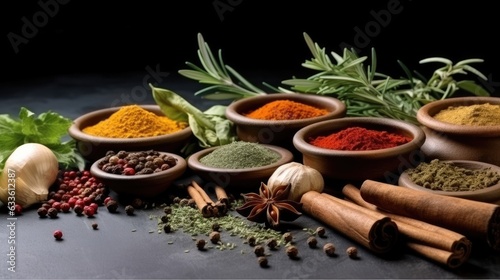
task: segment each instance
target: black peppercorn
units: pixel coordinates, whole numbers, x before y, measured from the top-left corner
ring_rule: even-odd
[[[83,208],[81,205],[75,205],[73,209],[73,210],[76,214],[77,215],[82,215],[84,209]]]
[[[323,227],[319,227],[316,229],[316,233],[317,233],[319,237],[324,237],[326,232],[325,228]]]
[[[199,250],[203,250],[205,246],[206,242],[204,239],[198,239],[196,242],[196,246]]]
[[[189,202],[190,201],[186,198],[182,198],[179,202],[179,205],[182,206],[187,206]]]
[[[298,250],[297,247],[293,246],[288,246],[286,250],[286,253],[290,259],[291,257],[292,259],[297,258],[298,254]]]
[[[315,248],[317,245],[317,240],[314,236],[310,236],[307,240],[307,243],[310,248]]]
[[[125,210],[126,214],[130,216],[134,214],[134,212],[135,208],[131,205],[127,205],[125,208]]]
[[[118,208],[118,203],[114,200],[113,199],[109,200],[106,204],[106,208],[107,208],[109,212],[114,213],[116,212]]]
[[[171,226],[169,224],[165,224],[163,227],[164,232],[166,233],[170,233],[171,231]]]
[[[44,207],[40,207],[37,211],[38,215],[43,218],[44,217],[46,217],[48,213],[48,210]]]
[[[268,265],[268,261],[266,257],[265,256],[261,256],[257,258],[257,261],[260,267],[267,267]]]
[[[161,220],[163,223],[167,223],[169,220],[168,216],[167,215],[163,215],[162,217],[161,215]]]
[[[218,231],[214,231],[210,233],[209,237],[212,243],[217,244],[220,240],[220,233]]]
[[[346,251],[347,255],[351,258],[353,259],[357,258],[358,252],[357,248],[353,246],[352,246],[346,249]]]
[[[323,251],[329,256],[333,256],[335,255],[335,251],[336,249],[333,243],[326,243],[323,247]]]
[[[259,245],[258,245],[254,247],[254,252],[256,256],[264,256],[265,250],[263,246]]]
[[[50,218],[56,218],[58,214],[58,210],[56,208],[50,207],[52,208],[49,208],[47,213]]]
[[[99,229],[98,228],[98,224],[94,222],[93,224],[92,222],[92,228],[95,230]]]
[[[256,238],[252,236],[251,236],[247,238],[247,241],[250,246],[255,246],[256,244]]]
[[[165,206],[163,210],[166,215],[167,213],[167,215],[172,213],[172,208],[169,206]]]
[[[220,225],[217,223],[213,223],[212,226],[212,230],[215,231],[220,231]]]
[[[285,232],[287,233],[284,233],[282,237],[283,237],[283,240],[287,243],[292,241],[293,239],[293,237],[291,233],[289,232]]]
[[[276,249],[276,248],[278,244],[276,239],[272,238],[267,241],[267,246],[272,250]]]

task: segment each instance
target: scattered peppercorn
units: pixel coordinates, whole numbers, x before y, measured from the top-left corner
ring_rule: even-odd
[[[14,210],[14,214],[17,216],[21,215],[23,211],[23,207],[19,204],[15,204]]]
[[[293,237],[291,233],[289,232],[287,232],[283,234],[283,240],[287,243],[292,241],[293,239]]]
[[[220,225],[217,223],[213,223],[212,226],[212,230],[215,231],[220,231]]]
[[[259,256],[257,259],[257,261],[260,267],[267,267],[268,265],[268,261],[267,257],[263,256]]]
[[[169,219],[167,215],[162,215],[164,216],[160,216],[162,217],[160,218],[163,223],[167,223],[169,220]]]
[[[94,222],[93,224],[92,222],[92,228],[95,230],[99,229],[98,228],[98,224]]]
[[[171,231],[171,226],[169,224],[165,224],[163,227],[164,232],[166,233],[170,233]]]
[[[73,211],[78,215],[82,215],[84,209],[83,208],[81,205],[76,205],[73,207]]]
[[[253,236],[251,236],[247,238],[247,241],[250,246],[255,246],[256,244],[256,238]]]
[[[307,240],[307,243],[310,248],[316,248],[317,244],[317,240],[314,236],[310,236]]]
[[[288,257],[294,259],[298,257],[298,250],[296,246],[291,245],[286,248],[286,253]]]
[[[209,237],[212,243],[217,244],[220,240],[220,233],[218,231],[214,231],[210,233]]]
[[[326,231],[324,227],[318,227],[316,230],[317,235],[320,237],[324,237],[326,232]]]
[[[179,205],[182,206],[187,206],[189,202],[190,201],[186,198],[182,198],[179,202]]]
[[[276,239],[272,238],[267,241],[267,246],[272,250],[276,249],[276,248],[278,244]]]
[[[140,198],[136,198],[134,199],[133,199],[130,205],[136,209],[139,209],[143,207],[144,206],[144,202]]]
[[[55,230],[53,234],[54,238],[57,240],[61,240],[63,235],[62,231],[60,230]]]
[[[70,211],[71,207],[69,203],[65,202],[63,202],[60,207],[61,211],[65,213],[68,213]]]
[[[195,208],[196,208],[196,203],[194,199],[190,198],[188,201],[188,206]]]
[[[39,208],[38,208],[37,212],[40,217],[42,218],[47,216],[48,212],[48,211],[45,207],[41,207]]]
[[[254,251],[255,255],[259,257],[260,256],[264,256],[265,250],[266,249],[262,246],[260,245],[256,245],[258,246],[255,246]]]
[[[323,247],[323,251],[329,256],[333,256],[335,255],[335,251],[336,249],[333,243],[326,243]]]
[[[50,218],[56,218],[58,214],[58,210],[55,208],[52,207],[48,209],[48,213],[47,213]]]
[[[206,244],[206,241],[203,239],[198,239],[196,242],[196,246],[198,249],[199,250],[203,250]]]
[[[95,213],[94,208],[89,206],[84,206],[83,211],[84,209],[84,214],[88,217],[93,217]]]
[[[174,197],[173,202],[173,203],[177,204],[180,203],[181,199],[182,198],[176,197]]]
[[[125,210],[126,214],[130,216],[134,214],[135,208],[131,205],[127,205],[125,208]]]
[[[357,248],[353,246],[352,246],[348,248],[347,248],[346,252],[349,257],[353,259],[356,258],[357,258],[358,252]]]
[[[117,212],[118,207],[118,203],[114,200],[113,199],[109,200],[106,204],[106,206],[107,210],[111,213],[113,213]]]
[[[167,214],[167,215],[172,213],[172,208],[169,206],[167,206],[163,208],[164,213]]]

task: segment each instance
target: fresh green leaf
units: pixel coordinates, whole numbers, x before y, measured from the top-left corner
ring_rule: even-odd
[[[482,87],[473,81],[468,80],[465,80],[457,82],[457,85],[459,88],[471,93],[477,96],[490,96],[490,93],[487,91]]]

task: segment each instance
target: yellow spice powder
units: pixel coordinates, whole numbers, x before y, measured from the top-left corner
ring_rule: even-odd
[[[437,113],[434,117],[437,120],[453,124],[461,125],[484,126],[489,126],[500,125],[500,105],[495,105],[488,103],[482,104],[477,104],[466,106],[452,106]]]
[[[136,105],[128,105],[122,107],[108,118],[92,126],[87,127],[83,129],[83,132],[96,136],[115,138],[134,138],[149,137],[170,134],[181,130],[188,126],[186,123],[174,121],[164,116],[159,116]]]

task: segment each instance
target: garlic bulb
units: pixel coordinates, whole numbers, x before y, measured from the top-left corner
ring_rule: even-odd
[[[296,162],[290,162],[279,167],[275,170],[268,180],[267,186],[272,190],[276,187],[285,184],[291,184],[291,188],[288,199],[296,201],[300,201],[301,196],[306,192],[313,190],[318,192],[322,192],[324,188],[324,179],[320,172],[313,168]]]
[[[58,161],[54,153],[47,147],[41,144],[35,143],[28,143],[20,146],[10,155],[6,162],[0,178],[0,200],[9,207],[15,204],[20,204],[24,208],[47,199],[49,187],[54,183],[57,178],[59,167]]]

